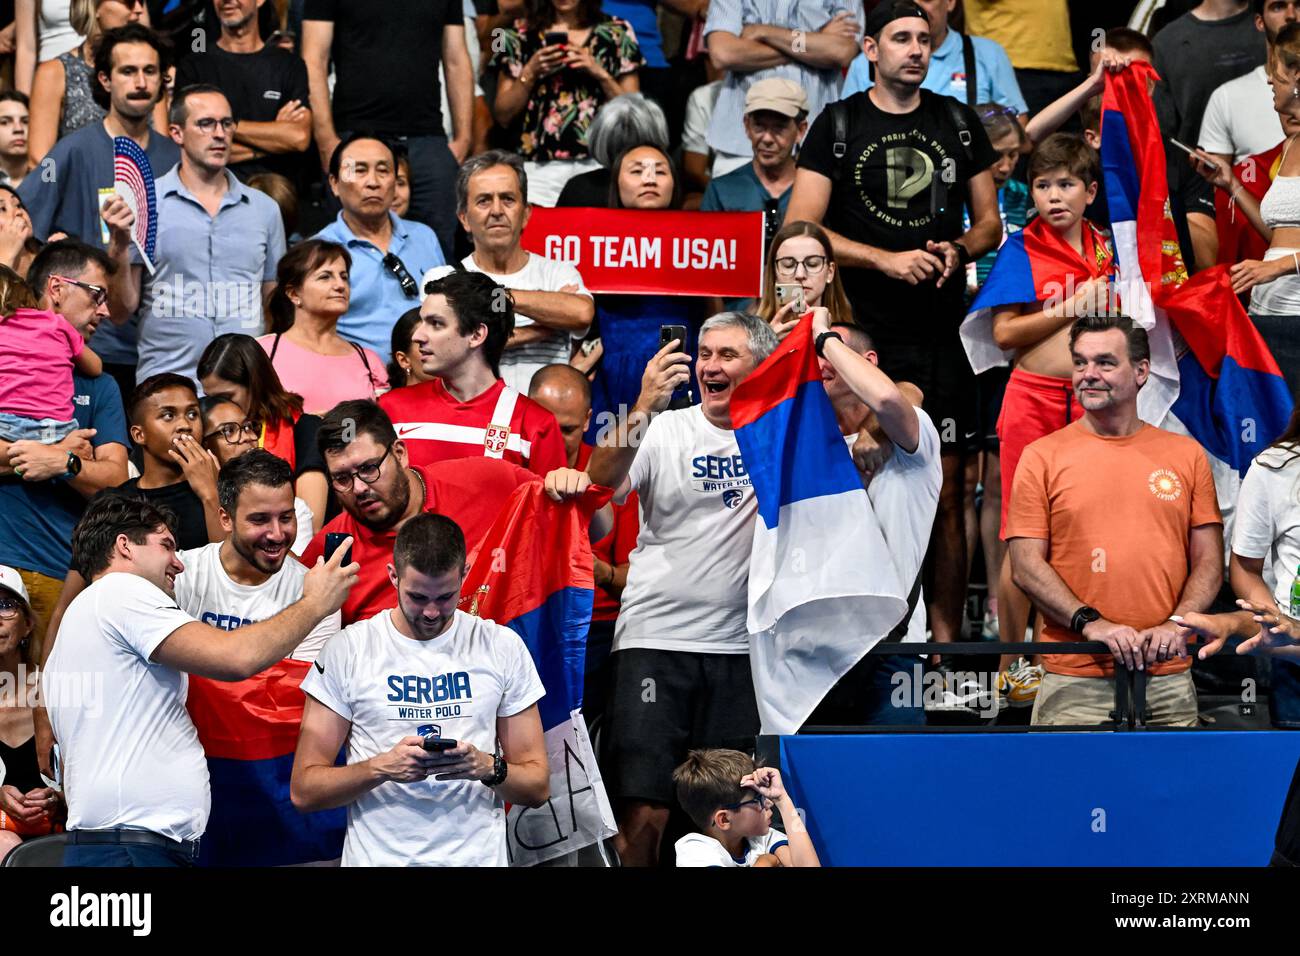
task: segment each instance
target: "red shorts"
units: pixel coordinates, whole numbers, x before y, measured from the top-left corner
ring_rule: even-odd
[[[1069,424],[1082,416],[1082,411],[1074,395],[1071,379],[1026,372],[1017,368],[1012,370],[1007,384],[997,427],[999,441],[1002,491],[1000,536],[1005,539],[1007,516],[1017,464],[1025,448],[1031,443]]]

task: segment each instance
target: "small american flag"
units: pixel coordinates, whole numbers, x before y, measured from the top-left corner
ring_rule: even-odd
[[[133,239],[144,260],[151,275],[156,270],[153,261],[155,250],[157,230],[157,213],[153,172],[148,157],[138,144],[128,137],[120,136],[114,138],[114,186],[117,193],[123,197],[135,215]]]

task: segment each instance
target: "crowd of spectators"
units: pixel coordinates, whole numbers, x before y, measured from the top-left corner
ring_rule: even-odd
[[[163,673],[144,696],[109,693],[125,716],[106,725],[0,698],[0,853],[60,825],[85,833],[77,860],[96,858],[96,833],[122,824],[159,837],[111,862],[187,861],[201,835],[197,772],[160,755],[187,744],[183,673],[238,680],[284,657],[314,661],[292,793],[301,810],[351,804],[346,863],[504,862],[462,823],[451,850],[430,836],[405,845],[414,779],[466,780],[448,814],[492,813],[482,780],[508,803],[544,802],[545,756],[535,715],[542,688],[519,645],[454,611],[464,563],[517,486],[542,480],[557,499],[605,485],[615,498],[591,520],[596,598],[588,639],[584,710],[595,731],[624,865],[656,865],[677,837],[676,807],[704,833],[677,846],[682,865],[817,865],[802,825],[787,844],[770,829],[770,805],[792,809],[779,778],[751,761],[759,720],[750,668],[746,585],[758,506],[730,419],[734,390],[802,320],[810,320],[833,413],[909,592],[907,612],[883,638],[927,644],[928,657],[864,658],[808,718],[810,724],[917,724],[978,708],[1029,709],[1034,724],[1106,725],[1123,671],[1150,668],[1150,722],[1196,727],[1199,701],[1188,640],[1201,636],[1203,667],[1231,634],[1252,637],[1260,614],[1282,634],[1300,634],[1300,411],[1239,479],[1171,421],[1142,421],[1137,398],[1152,376],[1148,334],[1114,307],[1115,240],[1098,153],[1105,77],[1150,62],[1160,77],[1148,89],[1164,140],[1178,278],[1222,263],[1294,392],[1300,380],[1300,150],[1300,1],[1183,0],[1098,5],[1094,22],[1065,0],[79,0],[17,0],[0,51],[0,676],[95,664],[114,680],[138,681],[142,661]],[[530,213],[541,207],[612,210],[762,213],[762,283],[749,298],[592,292],[580,266],[524,248]],[[435,762],[411,730],[386,740],[363,687],[403,668],[456,668],[390,644],[446,634],[464,642],[475,681],[494,681],[496,723],[476,718],[446,762]],[[998,304],[981,330],[962,325],[1009,237],[1022,230],[1070,263],[1067,296]],[[993,674],[975,674],[944,646],[976,639],[1035,639],[1102,641],[1108,655],[1004,656]],[[138,209],[115,192],[115,140],[130,139],[153,167],[157,237],[151,262],[136,239]],[[155,776],[186,777],[153,808],[125,821],[100,793],[63,799],[49,784],[57,741],[65,775],[105,775],[147,804]],[[1267,652],[1272,723],[1300,729],[1300,671],[1277,636],[1252,645]],[[922,663],[943,679],[944,695],[923,709],[889,694]],[[239,604],[240,644],[227,660],[206,614],[218,598]],[[142,758],[121,737],[148,726],[153,706],[159,746]],[[967,333],[1001,359],[977,369]],[[330,534],[351,537],[350,564],[334,556]],[[110,589],[103,577],[123,570],[144,580]],[[150,612],[159,589],[176,605]]]

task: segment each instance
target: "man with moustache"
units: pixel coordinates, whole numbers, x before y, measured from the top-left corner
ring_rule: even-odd
[[[115,262],[121,260],[129,245],[129,210],[119,201],[101,220],[101,206],[115,194],[114,137],[130,137],[146,154],[156,179],[176,165],[181,155],[177,145],[149,125],[152,111],[163,92],[163,76],[169,64],[170,50],[160,35],[139,24],[130,24],[105,32],[96,47],[94,97],[109,113],[102,123],[88,125],[58,141],[34,172],[25,178],[18,192],[31,218],[33,235],[43,239],[57,231],[108,251]],[[106,371],[116,379],[124,397],[136,383],[137,325],[132,312],[122,311],[120,303],[108,303],[117,310],[112,323],[103,322],[89,343],[104,362]]]

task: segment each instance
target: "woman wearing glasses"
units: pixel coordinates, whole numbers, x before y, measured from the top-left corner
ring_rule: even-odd
[[[293,246],[280,261],[277,271],[277,284],[269,301],[270,334],[258,339],[286,390],[302,396],[304,410],[321,415],[341,402],[353,399],[375,399],[389,388],[384,362],[376,353],[342,337],[336,329],[340,318],[347,312],[350,300],[350,255],[342,245],[314,238]]]
[[[307,503],[312,513],[312,526],[319,528],[327,519],[329,492],[324,473],[324,464],[316,445],[316,433],[320,425],[320,417],[304,413],[301,397],[285,390],[262,347],[251,336],[227,332],[213,340],[204,351],[197,368],[198,377],[206,396],[228,398],[241,408],[247,418],[259,425],[257,445],[288,461],[293,470],[295,494]]]
[[[66,813],[60,793],[46,786],[38,770],[32,702],[37,686],[37,672],[31,643],[35,620],[21,575],[13,568],[0,565],[0,764],[4,769],[0,798],[0,861],[25,838],[49,834]]]
[[[779,230],[773,240],[765,264],[761,300],[756,314],[770,323],[779,338],[784,338],[797,324],[804,314],[816,307],[826,307],[830,313],[831,324],[854,324],[853,313],[843,288],[832,254],[829,238],[820,226],[806,221],[790,222]],[[797,285],[802,295],[778,303],[776,291],[778,285],[788,286]],[[800,311],[800,297],[803,307]]]
[[[215,456],[220,466],[258,447],[261,425],[247,416],[239,405],[227,397],[207,396],[201,402],[204,447]],[[301,555],[314,534],[313,516],[309,505],[300,497],[295,496],[295,512],[297,519],[297,534],[291,546],[292,553]]]

